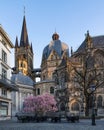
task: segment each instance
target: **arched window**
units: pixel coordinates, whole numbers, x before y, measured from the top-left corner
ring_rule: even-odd
[[[37,88],[37,95],[40,95],[40,88]]]
[[[50,87],[50,94],[54,94],[54,87]]]
[[[61,111],[65,111],[65,104],[63,103],[60,104],[60,109]]]
[[[72,111],[79,111],[79,104],[77,102],[73,102],[75,103],[72,103],[71,108]]]
[[[23,67],[23,63],[21,61],[20,66],[21,67]]]
[[[98,108],[102,107],[102,96],[100,94],[97,99],[97,106]]]

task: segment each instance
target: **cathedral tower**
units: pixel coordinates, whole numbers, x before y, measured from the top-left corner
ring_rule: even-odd
[[[18,43],[18,39],[16,36],[15,47],[15,71],[17,74],[20,70],[24,75],[27,75],[31,77],[32,78],[33,62],[33,53],[32,44],[30,45],[28,37],[27,27],[26,26],[26,21],[25,16],[24,14],[22,29],[21,33],[20,44]]]

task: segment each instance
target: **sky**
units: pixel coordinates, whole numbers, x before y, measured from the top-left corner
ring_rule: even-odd
[[[15,40],[17,35],[20,42],[20,38],[23,20],[24,12],[24,8],[25,6],[25,11],[26,23],[28,32],[29,40],[30,44],[32,42],[34,54],[34,68],[39,68],[41,64],[41,60],[44,47],[49,44],[52,39],[52,36],[55,31],[59,34],[60,38],[61,41],[66,43],[69,47],[69,54],[70,52],[70,48],[73,47],[74,52],[79,47],[85,38],[85,35],[88,29],[91,36],[104,35],[104,0],[0,0],[0,23],[9,36],[13,44],[15,44]],[[14,51],[12,50],[11,66],[13,67],[14,65]]]

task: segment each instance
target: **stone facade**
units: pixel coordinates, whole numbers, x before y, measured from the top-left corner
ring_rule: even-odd
[[[0,118],[10,118],[11,116],[11,112],[12,110],[11,105],[12,107],[12,102],[11,91],[15,91],[17,90],[16,86],[12,83],[10,79],[11,71],[10,63],[11,49],[12,48],[14,47],[10,39],[5,31],[0,24]]]
[[[59,103],[64,102],[63,104],[66,105],[68,104],[69,112],[72,113],[77,114],[84,115],[86,102],[85,100],[85,96],[84,96],[88,91],[89,90],[91,85],[95,85],[96,90],[95,92],[94,90],[94,106],[95,112],[98,116],[102,116],[104,115],[103,111],[104,107],[104,85],[103,81],[104,73],[104,63],[103,59],[104,51],[102,47],[103,47],[104,43],[104,36],[92,37],[88,34],[90,33],[88,31],[86,37],[84,41],[81,45],[76,52],[73,53],[71,57],[68,58],[68,60],[59,66],[58,67],[56,70],[57,70],[54,74],[55,80],[57,77],[58,83],[56,84],[60,87],[58,87],[59,91],[60,89],[58,96],[60,97],[59,95],[63,96],[62,92],[63,93],[65,94],[66,92],[65,90],[67,89],[68,94],[67,96],[64,96],[64,98],[67,97],[68,101],[63,101],[63,99],[59,98]],[[75,70],[81,74],[81,71],[84,73],[87,71],[86,73],[87,74],[83,76],[90,79],[84,80],[87,82],[84,84],[89,88],[85,89],[86,91],[86,93],[85,94],[83,90],[81,90],[81,81],[83,84],[83,80],[79,80],[80,82],[80,83],[76,80],[78,80],[78,73],[75,73]],[[90,112],[91,114],[92,109],[93,108],[89,105]],[[88,59],[86,63],[84,62],[87,57],[88,55]],[[87,70],[86,70],[84,68],[87,64]],[[91,102],[91,106],[92,104],[92,99],[91,99],[89,103]],[[68,106],[64,106],[65,109]],[[89,82],[89,86],[88,87],[87,85]],[[62,88],[65,87],[66,89],[64,89]],[[91,79],[92,77],[93,79],[93,80]],[[99,87],[97,88],[96,88],[97,86]],[[62,91],[61,91],[62,89],[64,90]],[[60,110],[62,109],[60,108],[59,108]],[[88,83],[87,80],[89,81]],[[102,85],[98,85],[99,84],[100,84]],[[63,75],[65,76],[62,76]]]

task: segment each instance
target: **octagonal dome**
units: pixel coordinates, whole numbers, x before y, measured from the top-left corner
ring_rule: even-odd
[[[62,56],[65,51],[69,57],[69,48],[67,44],[63,42],[62,43],[59,39],[59,35],[56,33],[55,32],[52,36],[52,41],[44,48],[43,53],[43,57],[42,55],[43,59],[47,59],[52,51],[54,50],[58,55],[60,58]]]

